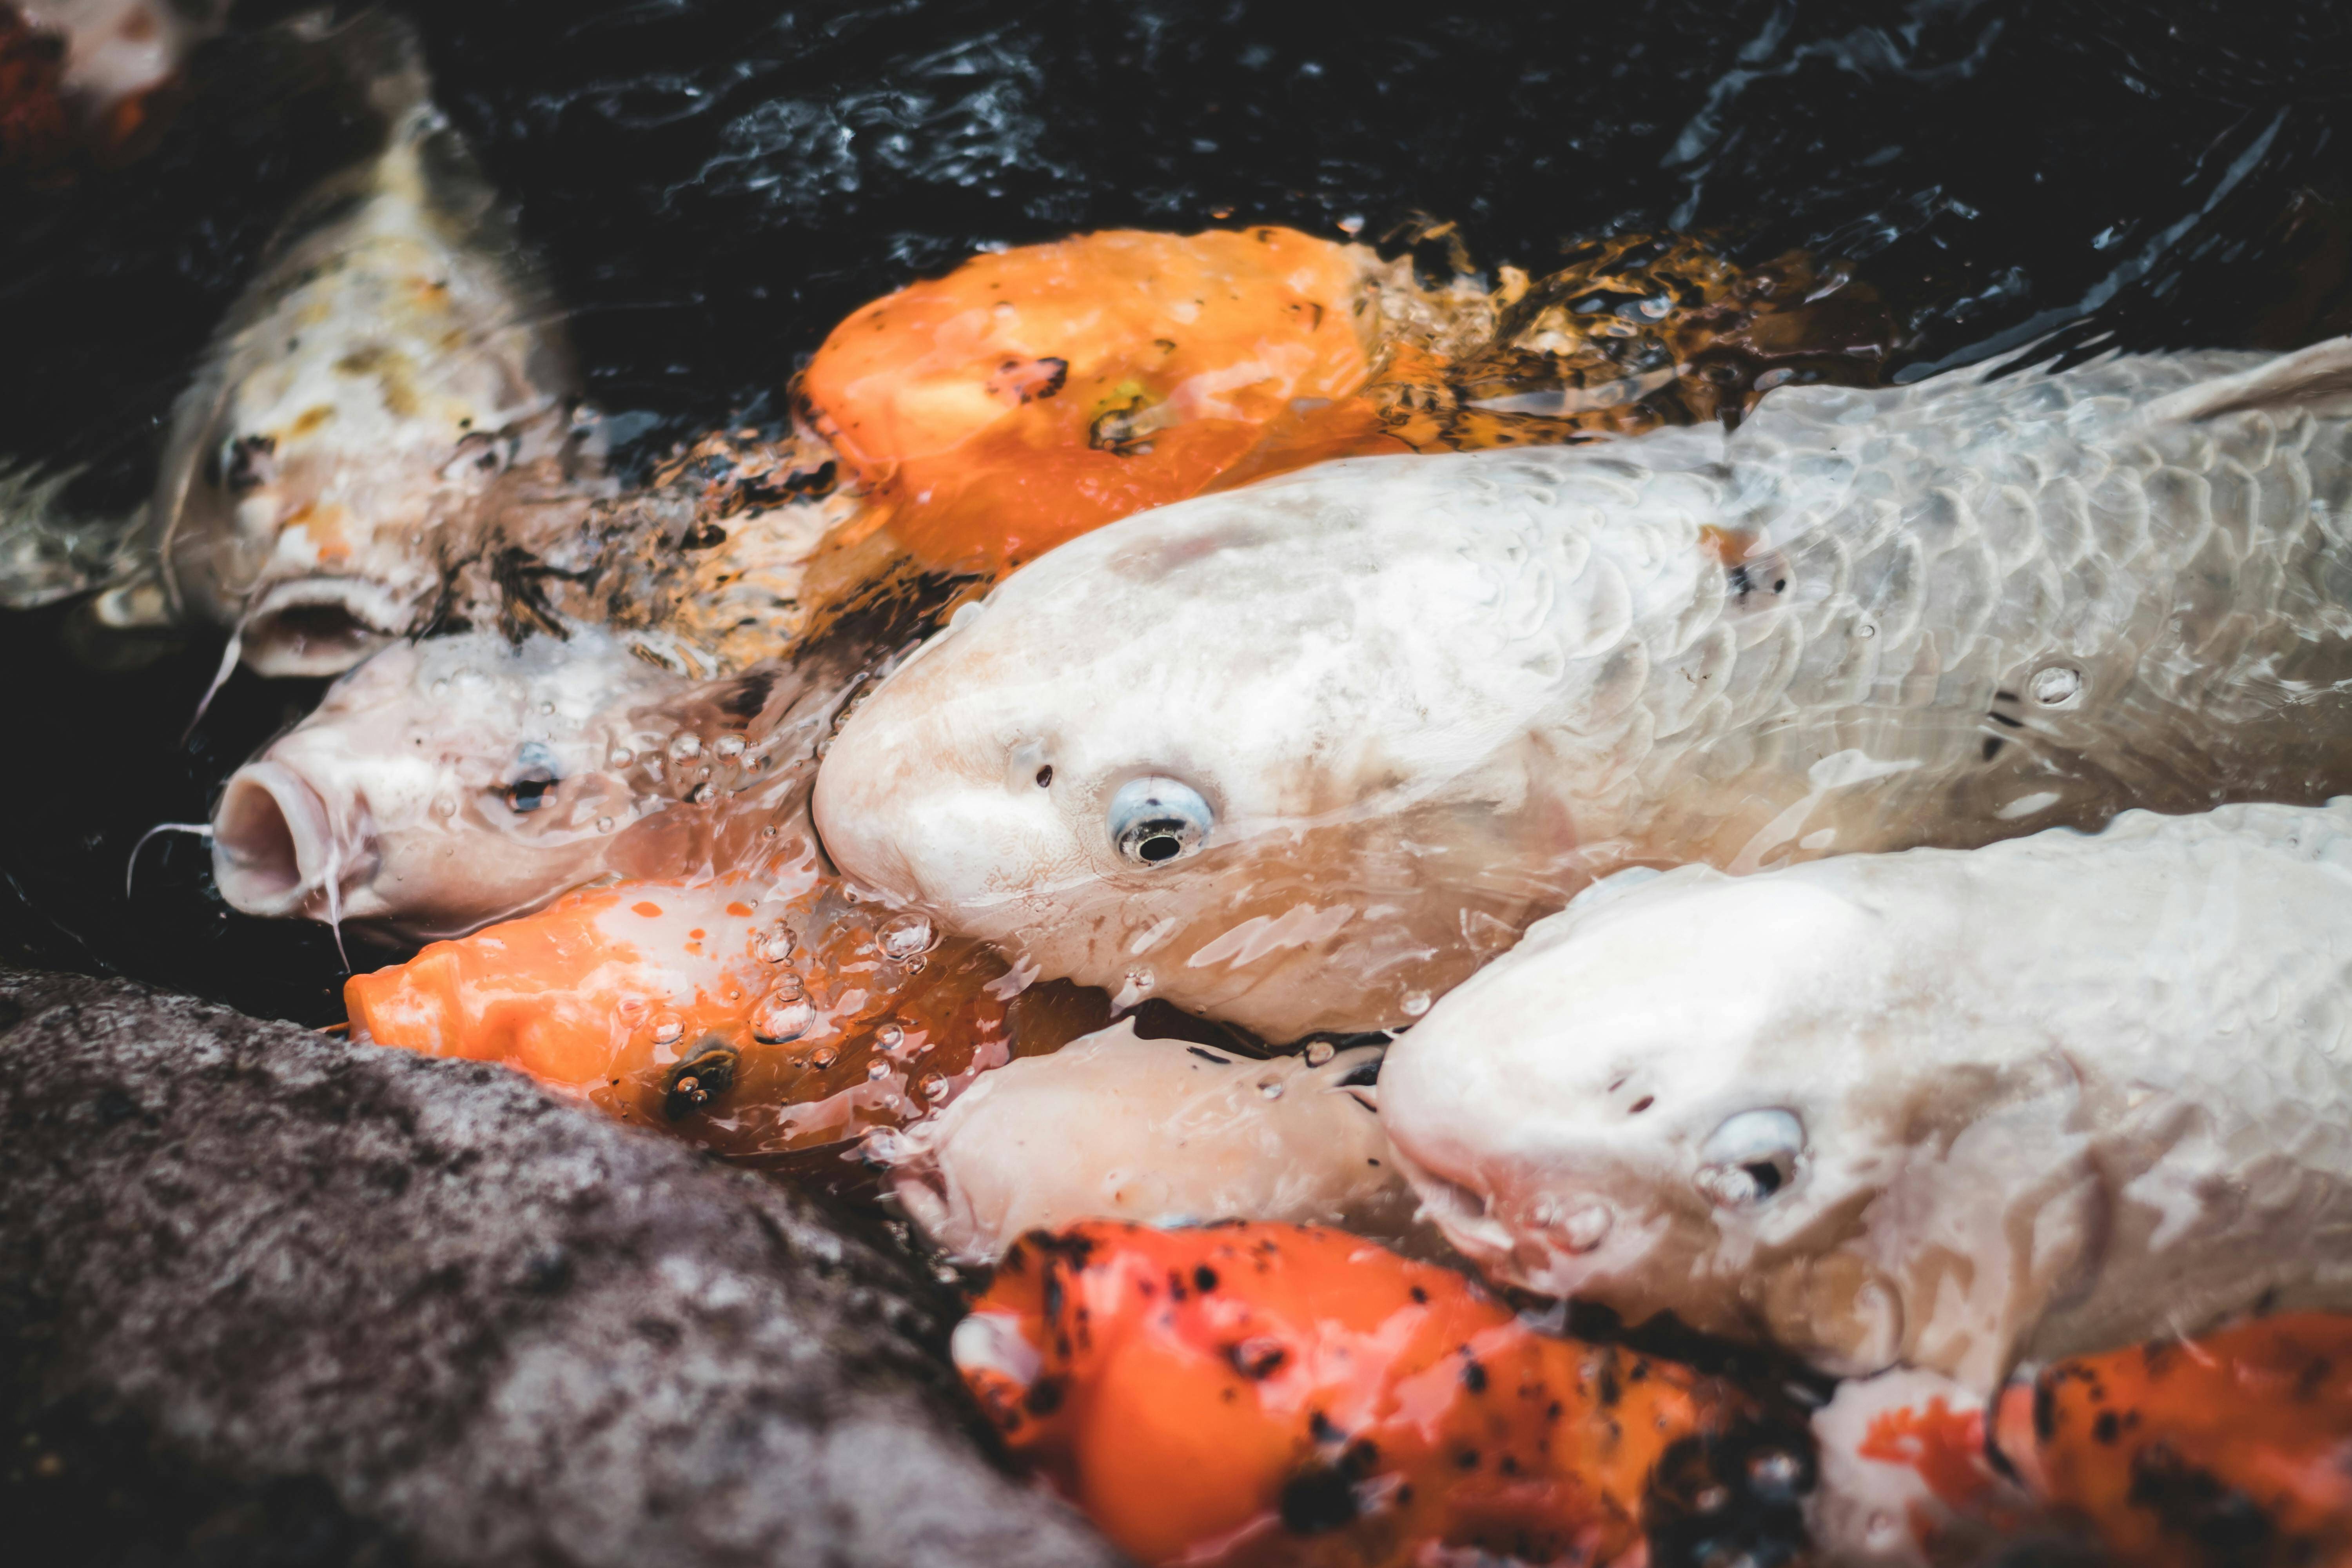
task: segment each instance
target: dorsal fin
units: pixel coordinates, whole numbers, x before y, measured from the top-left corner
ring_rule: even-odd
[[[2276,358],[2248,371],[2188,387],[2148,405],[2147,415],[2153,420],[2195,422],[2256,408],[2285,413],[2300,407],[2320,417],[2352,417],[2352,337],[2336,337]]]

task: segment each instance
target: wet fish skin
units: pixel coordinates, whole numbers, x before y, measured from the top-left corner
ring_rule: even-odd
[[[392,637],[425,629],[459,573],[505,549],[551,550],[563,542],[600,488],[601,457],[593,425],[575,416],[580,383],[555,310],[458,136],[429,100],[429,83],[407,30],[380,22],[344,47],[383,54],[372,89],[388,123],[383,153],[372,163],[330,181],[302,203],[218,335],[174,415],[150,511],[155,566],[173,617],[238,627],[246,662],[263,674],[336,674]],[[100,617],[133,618],[120,593],[100,603]]]
[[[1609,1303],[1636,1321],[1665,1310],[1711,1332],[1773,1339],[1843,1375],[1907,1365],[1946,1374],[1985,1395],[2019,1363],[2199,1331],[2258,1304],[2336,1309],[2352,1305],[2352,798],[2318,808],[2246,804],[2185,817],[2127,812],[2095,837],[2062,828],[1976,849],[1831,858],[1746,879],[1696,866],[1601,884],[1442,1002],[1390,1051],[1381,1082],[1383,1121],[1436,1224],[1483,1268],[1535,1289]],[[1757,1128],[1799,1128],[1793,1152]]]
[[[2287,357],[2217,353],[2144,357],[1993,381],[1960,374],[1883,391],[1780,388],[1734,434],[1674,430],[1589,447],[1350,461],[1127,519],[1025,567],[876,691],[842,731],[817,784],[818,825],[843,869],[961,930],[1017,948],[1045,973],[1152,994],[1278,1037],[1402,1024],[1592,879],[1624,866],[1702,860],[1739,871],[1827,853],[1977,844],[2138,805],[2182,812],[2245,797],[2316,802],[2352,778],[2352,343],[2340,339]],[[1217,821],[1200,852],[1155,867],[1121,861],[1104,824],[1116,788],[1139,775],[1173,776],[1201,793]]]
[[[1141,1039],[1126,1019],[1041,1057],[1025,1057],[990,1070],[943,1111],[870,1146],[892,1169],[892,1184],[906,1211],[933,1244],[968,1264],[992,1265],[1024,1232],[1100,1217],[1156,1226],[1241,1219],[1314,1224],[1352,1219],[1351,1231],[1401,1231],[1412,1204],[1399,1187],[1370,1091],[1346,1086],[1377,1069],[1379,1049],[1360,1047],[1313,1065],[1301,1056],[1256,1061],[1176,1039]]]

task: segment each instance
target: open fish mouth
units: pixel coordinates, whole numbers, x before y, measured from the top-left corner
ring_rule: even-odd
[[[314,576],[278,582],[255,595],[239,632],[245,664],[267,677],[323,676],[341,673],[392,640],[406,634],[416,617],[415,598],[367,578]]]
[[[278,763],[263,761],[243,766],[231,778],[214,816],[214,872],[218,891],[234,908],[250,915],[272,917],[301,914],[321,896],[340,907],[342,881],[357,858],[337,831],[326,799],[298,773]]]

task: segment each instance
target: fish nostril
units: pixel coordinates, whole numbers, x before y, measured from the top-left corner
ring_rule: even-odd
[[[247,914],[271,915],[290,912],[310,891],[322,884],[333,859],[331,831],[325,802],[298,775],[279,764],[260,762],[238,770],[229,781],[214,818],[215,880],[225,900]]]

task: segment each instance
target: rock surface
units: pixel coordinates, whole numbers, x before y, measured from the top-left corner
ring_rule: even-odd
[[[0,1504],[15,1563],[816,1564],[902,1568],[1113,1563],[1116,1556],[1060,1505],[991,1466],[943,1353],[954,1304],[904,1261],[855,1236],[816,1202],[558,1101],[499,1068],[360,1047],[127,984],[0,970]]]

